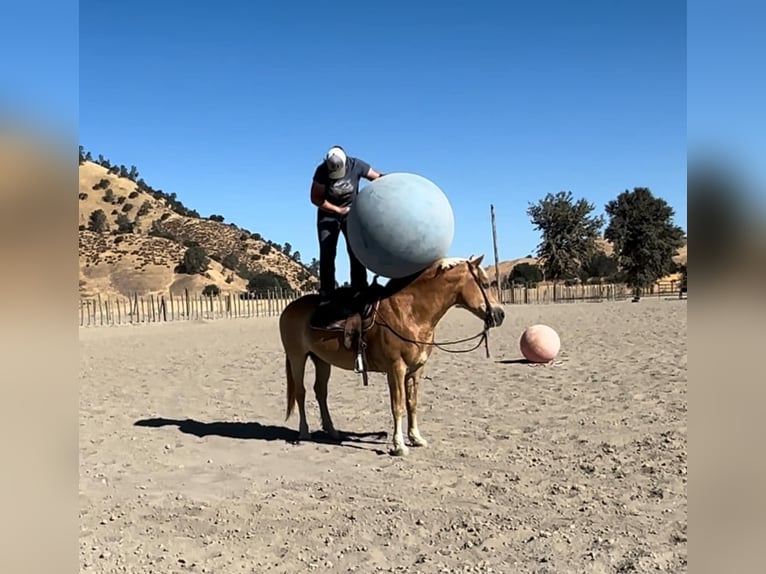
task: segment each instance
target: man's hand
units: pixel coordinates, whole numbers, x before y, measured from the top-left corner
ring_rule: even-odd
[[[338,213],[341,215],[345,215],[350,212],[350,207],[346,206],[347,207],[342,207],[338,208]]]

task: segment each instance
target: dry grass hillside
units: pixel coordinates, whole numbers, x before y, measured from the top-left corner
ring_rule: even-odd
[[[516,265],[523,263],[537,264],[539,259],[532,257],[524,257],[520,258],[498,262],[498,268],[501,278],[508,276]],[[687,242],[679,250],[673,260],[678,264],[685,265],[687,262]],[[610,241],[601,239],[596,241],[599,248],[607,255],[613,254],[613,247]],[[490,281],[495,281],[496,277],[494,263],[490,263],[485,269],[489,277]],[[675,273],[662,279],[665,280],[680,280],[680,273]]]
[[[187,289],[192,293],[199,293],[206,285],[215,284],[222,292],[246,290],[248,281],[242,276],[251,273],[271,273],[282,277],[292,289],[311,289],[317,280],[305,266],[292,259],[271,242],[231,224],[179,214],[168,199],[145,190],[131,179],[110,172],[106,167],[86,160],[79,167],[79,247],[80,293],[85,296],[97,295],[180,293]],[[180,265],[190,242],[198,243],[211,259],[207,270],[200,274],[184,273]],[[105,216],[104,229],[99,232],[89,230],[91,214],[101,209]]]

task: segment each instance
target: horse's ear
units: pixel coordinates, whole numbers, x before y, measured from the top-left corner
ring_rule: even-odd
[[[471,256],[470,263],[475,267],[479,267],[483,261],[484,255],[482,254],[475,259]]]

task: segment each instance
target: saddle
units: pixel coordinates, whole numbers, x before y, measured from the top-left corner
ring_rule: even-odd
[[[344,345],[347,350],[354,350],[357,355],[355,371],[364,374],[364,384],[367,385],[366,361],[364,335],[374,324],[376,314],[380,298],[378,294],[380,287],[374,282],[369,288],[358,290],[347,287],[340,287],[334,291],[329,301],[317,307],[310,321],[310,327],[316,330],[331,332],[342,332]]]
[[[403,278],[390,280],[384,285],[378,284],[376,275],[370,285],[360,290],[349,287],[339,287],[333,293],[329,301],[317,307],[309,322],[311,329],[328,332],[342,332],[345,349],[356,351],[355,372],[362,373],[365,387],[368,384],[365,335],[374,324],[380,301],[395,293],[411,282],[418,274]]]

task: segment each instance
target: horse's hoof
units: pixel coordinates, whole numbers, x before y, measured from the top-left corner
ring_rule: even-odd
[[[311,436],[309,432],[307,430],[306,432],[302,432],[300,433],[298,438],[298,442],[310,441],[311,440]]]
[[[412,447],[427,447],[429,442],[421,436],[411,435],[408,437]]]
[[[401,457],[406,456],[409,454],[409,450],[407,446],[401,445],[402,446],[395,447],[389,451],[391,456],[396,456]]]

